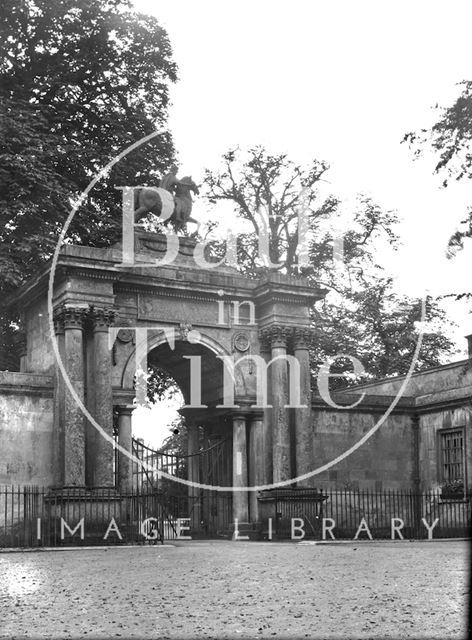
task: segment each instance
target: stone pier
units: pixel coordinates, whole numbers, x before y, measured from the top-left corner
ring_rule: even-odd
[[[247,448],[246,433],[246,413],[235,413],[233,416],[233,487],[248,487]],[[234,519],[237,519],[240,524],[249,522],[248,491],[233,491],[233,513]]]
[[[186,420],[188,431],[188,480],[193,483],[189,488],[189,496],[191,517],[190,526],[193,532],[199,531],[202,518],[200,499],[200,487],[197,485],[201,482],[200,475],[200,463],[198,454],[199,448],[199,432],[197,422],[186,416]]]
[[[250,487],[259,486],[265,484],[265,471],[264,430],[263,413],[261,411],[252,413],[249,417],[249,470],[248,474]],[[256,491],[249,491],[249,509],[250,521],[254,523],[259,521],[259,509]]]
[[[127,452],[132,453],[132,416],[135,406],[133,405],[118,405],[116,408],[118,415],[118,444]],[[120,450],[118,453],[118,483],[121,490],[126,492],[132,490],[133,486],[133,463],[130,457]]]

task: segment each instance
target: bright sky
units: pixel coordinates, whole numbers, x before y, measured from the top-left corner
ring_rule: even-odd
[[[314,158],[325,160],[332,166],[327,177],[334,193],[350,200],[358,192],[372,196],[384,209],[396,209],[402,218],[401,235],[404,246],[391,266],[398,278],[397,287],[406,294],[418,296],[470,290],[471,246],[452,261],[445,258],[445,246],[471,201],[469,182],[461,182],[442,190],[440,177],[432,175],[434,157],[414,162],[407,146],[399,144],[406,132],[431,126],[438,116],[431,107],[438,103],[447,107],[459,93],[458,82],[472,78],[472,51],[470,44],[472,5],[468,0],[435,1],[320,0],[237,0],[159,1],[135,0],[136,9],[156,16],[169,35],[179,69],[179,81],[171,90],[170,124],[181,165],[180,175],[191,174],[198,183],[205,167],[218,168],[223,152],[237,145],[245,148],[263,143],[271,152],[286,152],[296,161],[305,163]],[[449,303],[448,310],[460,326],[455,335],[463,347],[462,336],[472,331],[472,318],[464,304]]]

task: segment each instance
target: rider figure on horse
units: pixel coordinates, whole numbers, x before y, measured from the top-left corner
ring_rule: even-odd
[[[192,208],[192,199],[189,191],[199,194],[198,187],[188,175],[182,179],[177,178],[178,168],[174,163],[167,174],[160,180],[160,188],[170,192],[174,198],[175,205],[174,214],[174,225],[177,229],[181,228],[185,228],[187,221],[194,221],[190,216]]]
[[[176,173],[177,175],[178,168],[174,163],[170,168],[168,173],[161,179],[159,186],[164,189],[174,194],[175,187],[181,182],[177,177]]]
[[[172,194],[175,198],[177,186],[181,184],[181,182],[177,177],[177,173],[178,169],[177,165],[173,164],[170,168],[168,173],[161,179],[159,186]],[[182,225],[183,221],[180,216],[180,211],[178,206],[176,209],[176,221]]]
[[[189,221],[199,225],[198,221],[191,217],[192,207],[192,201],[191,192],[198,194],[199,192],[198,187],[189,175],[181,179],[177,178],[177,166],[173,164],[166,175],[161,180],[158,189],[148,188],[144,187],[138,190],[135,195],[135,208],[134,213],[136,222],[143,216],[151,212],[156,215],[160,215],[164,207],[167,207],[167,214],[164,220],[172,223],[176,231],[186,229],[186,225]],[[170,212],[168,207],[172,207]]]

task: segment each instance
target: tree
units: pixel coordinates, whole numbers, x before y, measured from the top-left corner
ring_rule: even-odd
[[[366,196],[360,196],[355,209],[350,212],[347,230],[342,233],[342,243],[335,243],[344,222],[339,201],[334,195],[320,196],[320,187],[328,165],[316,160],[307,169],[295,164],[285,154],[270,155],[260,146],[243,155],[240,150],[231,150],[223,156],[223,168],[218,171],[206,171],[205,182],[209,201],[214,204],[223,202],[232,204],[233,214],[248,224],[244,232],[238,235],[238,256],[242,271],[251,277],[259,277],[268,267],[258,254],[257,245],[262,224],[270,228],[269,261],[279,265],[275,268],[290,273],[303,273],[315,284],[327,287],[330,294],[312,313],[313,324],[317,327],[317,342],[312,351],[313,368],[340,352],[360,358],[370,378],[402,374],[409,369],[419,334],[417,322],[421,319],[421,303],[395,295],[392,280],[376,262],[375,247],[395,248],[399,240],[395,234],[396,214],[382,210]],[[452,343],[442,332],[443,312],[433,300],[428,305],[429,326],[423,339],[423,347],[415,366],[415,370],[440,364],[442,358],[452,350]],[[302,266],[297,252],[300,208],[304,210],[308,222],[309,266]],[[349,361],[337,361],[332,372],[345,372]],[[221,256],[225,250],[222,242],[215,242],[212,248],[214,255]],[[353,380],[348,374],[343,383]],[[342,254],[336,261],[336,249]]]
[[[205,181],[208,191],[208,201],[213,204],[219,201],[230,201],[234,206],[236,215],[250,223],[250,231],[240,236],[239,251],[244,260],[246,270],[255,270],[264,265],[258,256],[257,239],[266,229],[268,237],[268,257],[273,264],[278,264],[283,258],[283,268],[289,272],[297,267],[298,219],[300,207],[305,210],[311,224],[316,225],[317,221],[326,218],[337,205],[337,201],[333,199],[327,202],[321,208],[314,206],[317,198],[316,188],[327,168],[324,163],[315,160],[307,170],[290,161],[285,154],[270,155],[261,146],[250,150],[246,161],[241,163],[241,153],[236,150],[230,150],[223,156],[224,170],[217,172],[205,171]]]
[[[294,163],[284,154],[274,155],[268,154],[263,147],[255,147],[244,154],[239,150],[231,150],[223,156],[223,169],[219,171],[206,170],[204,182],[207,189],[207,197],[210,203],[227,202],[233,204],[233,215],[249,223],[247,230],[238,235],[238,256],[244,265],[245,273],[258,275],[261,268],[268,267],[258,253],[258,239],[265,227],[269,233],[268,258],[275,267],[288,273],[296,273],[307,270],[300,263],[297,251],[299,244],[299,219],[306,216],[310,244],[311,264],[309,271],[315,271],[318,277],[332,277],[333,255],[333,242],[337,233],[343,233],[343,260],[354,270],[366,257],[373,241],[380,232],[393,242],[397,239],[392,229],[396,221],[395,215],[390,212],[384,212],[366,197],[361,198],[360,209],[350,218],[350,230],[335,231],[345,225],[339,213],[339,200],[332,194],[323,199],[318,192],[328,165],[315,159],[307,169]]]
[[[0,148],[0,289],[3,293],[11,291],[34,273],[51,256],[71,205],[86,187],[94,175],[124,148],[167,123],[168,84],[176,80],[176,69],[167,35],[154,18],[132,13],[130,0],[5,0],[0,11],[0,123],[3,135]],[[96,246],[106,246],[118,239],[120,232],[120,194],[115,185],[145,184],[156,180],[155,176],[165,170],[174,159],[174,148],[169,132],[157,137],[119,162],[91,193],[75,217],[69,231],[69,241]],[[8,348],[8,330],[12,319],[3,314],[3,343]]]
[[[4,139],[0,147],[1,188],[0,192],[1,242],[8,249],[2,253],[3,288],[17,285],[48,257],[73,200],[82,192],[97,171],[127,146],[167,123],[168,83],[176,79],[176,68],[171,59],[171,48],[166,34],[154,18],[133,13],[127,0],[5,0],[0,15],[1,55],[0,68],[0,114]],[[111,185],[144,183],[166,168],[175,156],[171,138],[168,133],[134,152],[116,166],[100,188],[94,191],[70,230],[71,240],[98,246],[112,242],[118,229],[117,208],[120,195]]]
[[[403,142],[408,142],[414,150],[415,157],[421,156],[426,148],[430,148],[439,155],[434,171],[443,175],[443,186],[447,187],[451,178],[459,180],[472,178],[472,81],[465,81],[460,84],[462,91],[454,103],[446,108],[436,107],[440,114],[438,120],[431,128],[405,134]],[[461,223],[462,227],[453,234],[449,241],[450,255],[463,248],[464,239],[472,237],[472,205],[468,210],[465,218]]]
[[[366,379],[375,379],[405,374],[411,365],[418,340],[422,313],[422,302],[394,293],[391,278],[377,274],[364,288],[353,291],[346,290],[342,300],[326,300],[321,303],[320,309],[313,312],[313,322],[317,329],[317,340],[313,348],[312,357],[314,365],[321,365],[326,359],[341,353],[355,356],[362,364],[366,373],[359,378],[348,374],[344,378],[331,379],[332,387],[340,387]],[[444,335],[443,330],[446,320],[445,314],[436,300],[428,299],[425,305],[426,309],[421,348],[413,369],[417,371],[441,364],[441,359],[452,352],[452,341]],[[352,364],[346,359],[341,358],[334,361],[331,368],[331,373],[344,373],[352,370]]]

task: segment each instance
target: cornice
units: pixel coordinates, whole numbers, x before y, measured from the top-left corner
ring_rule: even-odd
[[[345,409],[338,409],[327,404],[321,396],[315,395],[312,399],[312,408],[318,410],[333,412],[348,411],[360,413],[371,413],[382,414],[386,412],[395,400],[395,396],[365,396],[363,400],[357,405],[351,409],[347,408],[360,398],[361,394],[357,395],[335,392],[331,392],[331,398],[335,404],[346,407]],[[413,398],[403,397],[396,404],[391,413],[396,414],[413,414],[415,411],[415,402]]]
[[[449,370],[463,367],[465,371],[470,364],[470,359],[463,359],[458,361],[445,364],[415,372],[410,375],[410,379],[420,378],[430,374],[434,374],[436,372]],[[377,387],[387,383],[398,382],[405,381],[407,374],[404,375],[380,378],[370,382],[350,387],[344,390],[346,393],[355,392],[361,392],[370,388]]]
[[[269,301],[284,302],[291,303],[295,302],[310,305],[324,298],[328,290],[317,287],[313,287],[306,278],[301,278],[275,273],[270,273],[267,278],[256,287],[254,297],[258,304],[263,304]]]
[[[6,372],[0,372],[0,393],[7,394],[23,395],[23,394],[47,397],[53,397],[54,391],[54,376],[46,374],[15,372],[4,371]]]
[[[54,390],[53,386],[45,386],[41,387],[29,385],[25,385],[20,387],[10,384],[6,384],[0,383],[0,394],[17,395],[38,396],[40,397],[53,398],[54,394]]]
[[[252,280],[239,274],[207,270],[192,266],[177,264],[153,268],[137,262],[135,267],[120,266],[116,251],[109,248],[102,249],[69,245],[64,247],[58,259],[55,276],[55,283],[72,277],[114,282],[116,290],[138,292],[172,289],[178,291],[178,295],[184,298],[189,287],[194,291],[198,290],[202,300],[226,299],[252,299],[258,306],[269,301],[291,304],[295,303],[308,306],[324,297],[326,290],[311,286],[307,279],[277,274],[268,274],[262,281]],[[47,291],[50,268],[49,262],[40,271],[37,276],[26,283],[15,293],[6,300],[9,305],[20,304],[26,300],[28,304]],[[225,292],[223,297],[217,296],[221,289]]]
[[[436,394],[432,394],[418,399],[410,396],[403,396],[397,403],[392,411],[393,414],[406,413],[416,416],[459,408],[472,407],[472,387],[467,387],[463,389],[448,391]],[[395,395],[389,396],[366,395],[362,402],[355,406],[349,411],[364,413],[384,413],[395,400]],[[334,402],[341,406],[348,406],[358,400],[361,394],[332,392],[331,397]],[[332,412],[343,411],[330,406],[319,396],[313,396],[312,404],[313,409]]]

